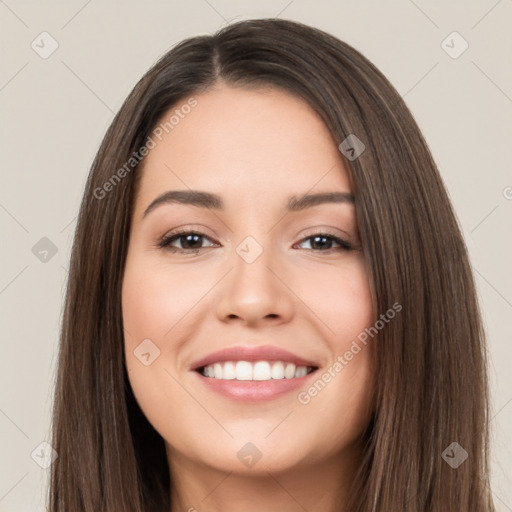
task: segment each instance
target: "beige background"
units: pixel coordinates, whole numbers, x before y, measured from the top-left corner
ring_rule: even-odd
[[[60,318],[73,230],[86,175],[104,133],[123,100],[143,73],[171,46],[185,37],[210,33],[231,21],[253,17],[280,17],[304,22],[325,30],[348,42],[372,60],[405,98],[426,137],[453,200],[471,254],[489,338],[493,400],[493,490],[498,511],[512,511],[512,352],[512,292],[511,257],[512,181],[510,143],[512,139],[512,51],[512,0],[445,1],[439,0],[347,1],[263,0],[124,1],[76,0],[63,2],[0,0],[0,38],[2,47],[0,73],[1,158],[0,213],[1,238],[0,293],[1,334],[0,379],[0,512],[43,511],[48,471],[34,462],[48,453],[39,443],[49,439],[50,413]],[[455,60],[446,53],[440,43],[455,30],[468,42],[469,48]],[[46,31],[58,42],[58,49],[45,60],[30,45],[41,45],[42,31]],[[51,240],[58,250],[43,263],[31,250],[43,236]],[[461,41],[454,40],[452,52],[461,48]],[[45,39],[44,48],[50,49],[50,39]]]

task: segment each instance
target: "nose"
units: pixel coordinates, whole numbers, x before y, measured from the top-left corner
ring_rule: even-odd
[[[247,326],[255,327],[270,324],[274,325],[289,322],[293,315],[295,298],[290,274],[282,263],[270,249],[263,248],[263,252],[253,261],[244,257],[243,253],[234,251],[233,257],[230,261],[232,269],[219,284],[218,299],[216,303],[216,315],[223,322],[238,322]]]

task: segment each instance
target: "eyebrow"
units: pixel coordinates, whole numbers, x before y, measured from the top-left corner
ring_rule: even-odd
[[[144,212],[143,218],[147,216],[150,212],[159,206],[166,204],[182,204],[217,210],[224,210],[224,202],[220,196],[212,193],[195,190],[176,190],[166,192],[154,199]],[[290,212],[298,212],[321,204],[330,203],[339,203],[354,204],[354,197],[351,193],[345,192],[324,192],[322,193],[307,194],[302,196],[290,196],[287,201],[285,209]]]

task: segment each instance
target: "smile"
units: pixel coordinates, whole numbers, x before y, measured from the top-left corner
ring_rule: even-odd
[[[205,377],[221,380],[254,381],[262,381],[300,378],[305,376],[315,370],[315,367],[309,366],[300,366],[290,362],[276,361],[261,361],[251,362],[250,361],[230,361],[220,362],[204,366],[197,370]]]

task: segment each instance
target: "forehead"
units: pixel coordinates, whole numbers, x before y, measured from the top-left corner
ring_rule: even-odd
[[[292,193],[303,194],[313,189],[350,191],[348,175],[336,143],[320,117],[305,101],[287,92],[274,88],[251,90],[223,85],[204,93],[193,96],[197,103],[193,108],[180,109],[187,104],[187,98],[172,107],[162,118],[160,123],[165,123],[177,109],[178,113],[160,136],[161,140],[153,137],[156,144],[142,163],[139,197],[143,202],[168,189],[202,189],[216,192],[226,197],[246,198],[256,196],[265,201],[281,201]]]

